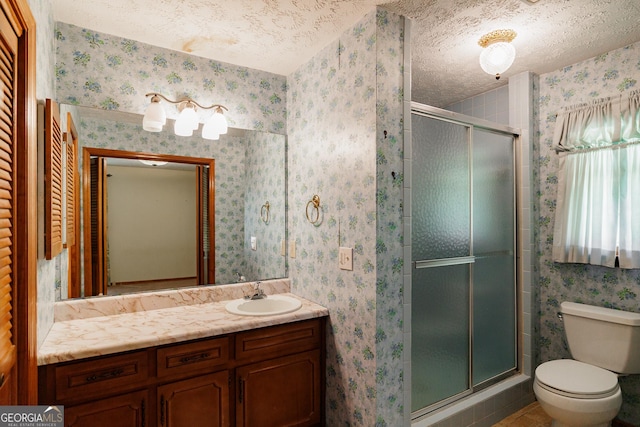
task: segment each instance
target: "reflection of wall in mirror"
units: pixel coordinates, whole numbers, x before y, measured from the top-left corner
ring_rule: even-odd
[[[284,233],[286,217],[285,206],[285,194],[281,189],[285,188],[285,173],[274,174],[273,171],[284,171],[285,147],[281,142],[282,137],[278,135],[254,132],[246,138],[246,174],[245,215],[244,258],[247,264],[246,271],[242,272],[248,280],[253,280],[278,277],[284,269],[284,258],[281,254],[281,245]],[[269,221],[262,221],[261,210],[265,202],[269,202]],[[251,250],[251,237],[256,237],[257,251]]]
[[[197,240],[195,221],[185,219],[193,219],[197,216],[195,195],[196,177],[195,170],[175,170],[151,167],[107,166],[108,178],[107,191],[109,266],[108,272],[110,284],[124,284],[132,282],[166,279],[196,278]]]

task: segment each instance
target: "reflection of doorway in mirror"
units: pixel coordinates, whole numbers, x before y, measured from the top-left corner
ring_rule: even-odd
[[[107,204],[108,226],[108,282],[110,286],[138,288],[154,287],[162,282],[170,287],[177,287],[185,283],[197,285],[197,248],[194,244],[197,238],[197,230],[193,220],[197,214],[197,203],[195,198],[196,178],[195,170],[175,170],[158,167],[131,167],[110,165],[108,169],[108,199]],[[115,294],[109,290],[107,294]]]

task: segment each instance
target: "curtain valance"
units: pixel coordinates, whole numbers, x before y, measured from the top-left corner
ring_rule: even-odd
[[[553,143],[553,147],[557,152],[564,151],[576,151],[608,147],[629,142],[640,141],[640,89],[625,95],[615,96],[601,99],[588,103],[576,105],[563,109],[557,116]]]

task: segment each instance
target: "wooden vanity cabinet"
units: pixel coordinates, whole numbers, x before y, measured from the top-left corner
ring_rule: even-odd
[[[142,390],[136,392],[128,393],[109,398],[101,399],[84,404],[67,407],[65,405],[65,425],[71,427],[112,427],[115,425],[122,427],[143,427],[149,425],[147,411],[149,399],[147,390]]]
[[[209,427],[236,426],[251,427],[288,426],[321,426],[323,422],[324,385],[324,317],[216,337],[145,349],[126,353],[43,366],[39,367],[39,402],[43,405],[56,404],[65,406],[65,425],[71,427],[97,427],[118,425],[124,427]]]
[[[248,331],[237,334],[235,359],[238,366],[236,370],[237,387],[236,398],[236,427],[322,426],[324,370],[323,366],[324,354],[321,350],[324,346],[324,330],[320,321],[314,322],[301,322]]]
[[[221,427],[230,426],[229,394],[230,372],[225,370],[217,373],[195,377],[186,380],[169,383],[158,387],[158,410],[159,421],[157,425],[167,427],[187,427],[191,426],[214,427]]]

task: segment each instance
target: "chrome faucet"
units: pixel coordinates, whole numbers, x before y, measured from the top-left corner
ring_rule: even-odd
[[[254,294],[251,296],[245,296],[245,299],[255,300],[259,299],[263,299],[267,297],[267,296],[261,288],[260,286],[261,282],[257,281],[254,285]]]

